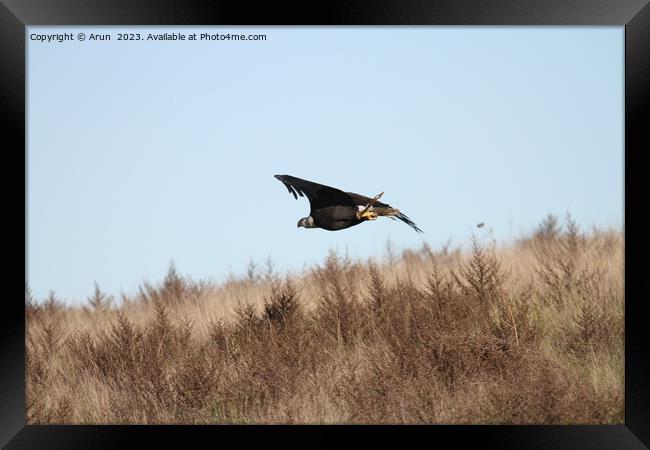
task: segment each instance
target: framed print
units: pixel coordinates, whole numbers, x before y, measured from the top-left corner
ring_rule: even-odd
[[[329,432],[358,434],[377,442],[394,433],[504,448],[645,448],[648,444],[647,350],[644,343],[642,253],[640,159],[648,145],[647,114],[649,8],[646,1],[557,2],[366,2],[356,1],[304,6],[284,3],[119,2],[115,5],[5,1],[0,9],[3,54],[2,97],[10,141],[4,148],[24,175],[24,304],[8,298],[3,330],[2,443],[8,448],[117,447],[137,437],[162,441],[302,433],[335,443]]]

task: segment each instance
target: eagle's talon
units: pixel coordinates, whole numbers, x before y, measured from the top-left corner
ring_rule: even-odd
[[[383,196],[384,192],[381,192],[381,193],[374,197],[361,211],[356,214],[360,218],[365,218],[365,215],[369,212],[368,210]],[[376,213],[373,219],[368,219],[370,220],[374,220],[375,217],[376,219]]]
[[[376,220],[377,216],[378,217],[377,213],[376,213],[372,211],[367,211],[360,214],[360,219],[371,220]]]

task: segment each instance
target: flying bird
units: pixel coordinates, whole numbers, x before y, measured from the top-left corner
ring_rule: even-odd
[[[383,192],[372,198],[349,192],[345,192],[335,188],[287,175],[274,175],[278,180],[282,182],[296,199],[300,196],[306,196],[310,203],[310,215],[300,219],[296,227],[319,228],[332,231],[340,230],[354,226],[368,220],[372,221],[381,216],[402,221],[421,234],[422,232],[411,219],[397,209],[378,201],[382,197]]]

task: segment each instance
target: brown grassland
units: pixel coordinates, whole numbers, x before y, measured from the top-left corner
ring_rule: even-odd
[[[161,284],[142,283],[137,293],[115,300],[97,288],[85,306],[67,306],[52,293],[46,300],[36,302],[26,288],[26,339],[27,423],[32,424],[376,423],[495,424],[621,424],[624,419],[624,279],[622,231],[614,230],[581,231],[570,217],[561,225],[550,214],[530,237],[499,247],[485,231],[471,238],[469,251],[448,248],[389,251],[383,261],[355,261],[332,252],[321,264],[286,278],[275,273],[271,265],[261,270],[251,265],[247,275],[220,283],[191,280],[178,274],[173,264]]]

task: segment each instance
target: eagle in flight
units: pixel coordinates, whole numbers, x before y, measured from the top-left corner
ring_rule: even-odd
[[[275,175],[275,177],[285,185],[290,193],[297,199],[298,195],[307,197],[311,208],[309,216],[301,219],[297,222],[297,227],[318,228],[333,231],[344,229],[357,225],[367,220],[374,220],[379,216],[385,216],[391,219],[398,219],[405,223],[418,232],[423,233],[412,220],[398,210],[387,204],[377,201],[382,197],[383,192],[372,198],[334,188],[288,175]]]

